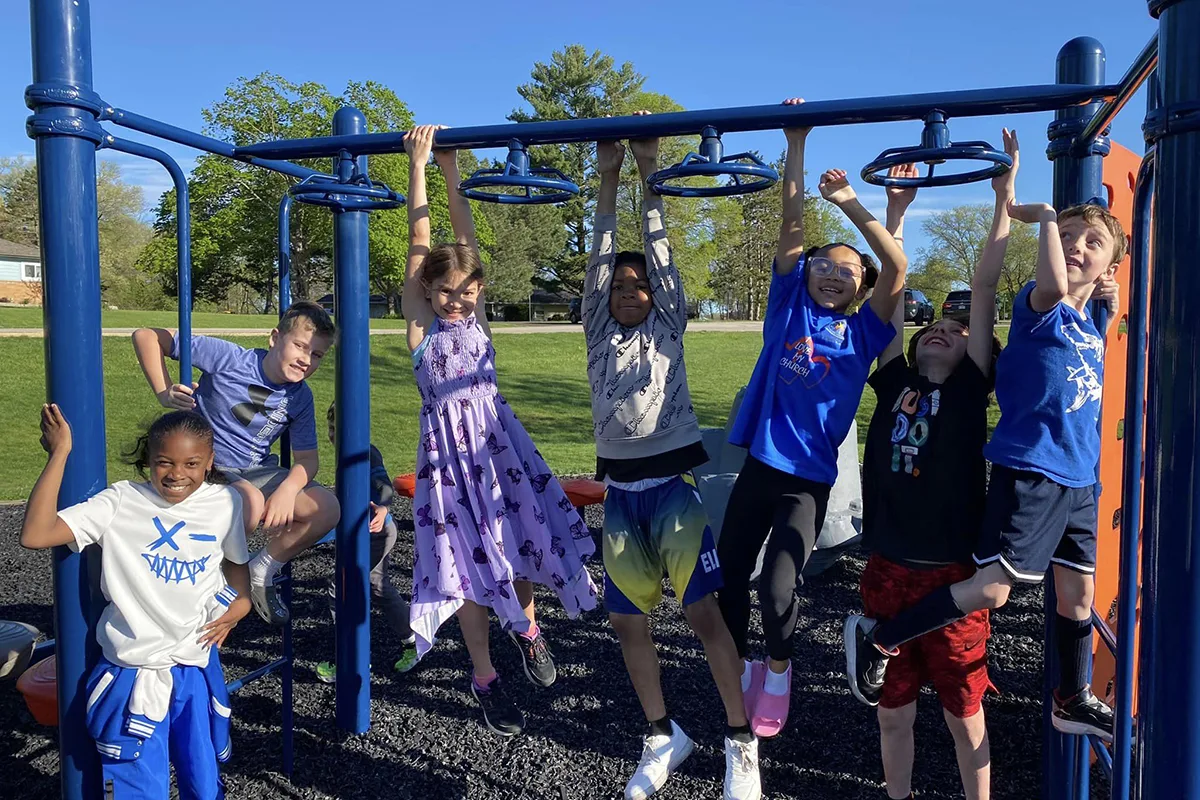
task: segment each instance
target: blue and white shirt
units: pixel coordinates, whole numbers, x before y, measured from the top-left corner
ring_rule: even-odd
[[[1064,302],[1041,314],[1029,305],[1034,283],[1030,282],[1016,295],[1008,342],[996,364],[996,394],[1002,415],[984,454],[989,461],[1012,469],[1036,472],[1066,487],[1088,487],[1096,482],[1095,472],[1100,452],[1099,422],[1103,384],[1104,340],[1092,320]]]
[[[231,342],[207,336],[193,336],[192,341],[192,357],[194,366],[203,372],[196,395],[197,409],[210,423],[214,430],[215,465],[219,467],[244,468],[261,465],[270,453],[272,445],[286,430],[290,431],[292,452],[300,452],[318,449],[312,392],[305,382],[277,384],[267,379],[262,365],[268,351],[261,349],[249,350]],[[170,357],[178,359],[179,341],[177,333]]]
[[[750,454],[767,465],[793,475],[832,486],[837,478],[837,452],[855,417],[872,363],[896,334],[891,324],[881,320],[869,306],[849,315],[820,308],[808,292],[804,259],[791,273],[782,276],[774,270],[763,327],[765,341],[729,439],[733,445],[748,447]]]
[[[248,561],[241,497],[232,487],[205,483],[181,503],[169,503],[148,483],[121,481],[79,504],[57,512],[74,533],[73,551],[95,544],[102,548],[101,590],[107,602],[95,635],[107,660],[118,666],[161,669],[176,665],[205,666],[209,661],[209,651],[196,642],[204,625],[221,615],[237,595],[227,584],[221,566],[223,558],[242,565]]]

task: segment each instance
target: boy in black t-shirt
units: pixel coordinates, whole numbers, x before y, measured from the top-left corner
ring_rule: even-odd
[[[1003,132],[1006,151],[1013,157],[1013,169],[992,181],[997,200],[991,231],[973,277],[970,320],[944,318],[918,331],[909,344],[907,361],[899,335],[888,345],[868,382],[879,400],[869,428],[864,459],[864,537],[871,554],[859,586],[868,617],[887,620],[936,589],[966,579],[976,571],[971,557],[979,531],[986,490],[986,469],[983,452],[987,434],[986,412],[1000,346],[993,334],[996,291],[1011,224],[1005,207],[1013,195],[1018,156],[1016,136]],[[987,670],[988,611],[981,610],[904,645],[890,661],[878,701],[881,747],[888,798],[911,797],[913,734],[917,698],[923,683],[933,682],[955,745],[966,798],[988,796],[990,752],[981,700],[990,685]],[[897,240],[902,240],[903,216],[916,190],[889,188],[887,226]],[[899,306],[892,321],[897,330],[903,330],[903,308]],[[909,166],[893,172],[903,177],[916,170]]]

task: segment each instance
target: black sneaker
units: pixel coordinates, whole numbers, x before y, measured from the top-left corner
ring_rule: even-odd
[[[844,624],[844,643],[846,658],[846,672],[850,688],[854,697],[864,704],[874,707],[878,705],[883,685],[886,668],[889,657],[878,648],[871,637],[871,633],[878,624],[876,621],[860,615],[850,615]]]
[[[524,720],[523,714],[505,694],[499,678],[494,679],[487,688],[482,690],[478,688],[473,677],[470,681],[472,694],[479,704],[483,712],[485,724],[494,732],[503,736],[512,736],[523,732]]]
[[[1092,694],[1089,687],[1085,686],[1079,693],[1065,701],[1061,701],[1056,691],[1052,721],[1053,727],[1061,733],[1077,735],[1095,735],[1110,743],[1113,739],[1114,719],[1112,710],[1108,705]]]
[[[530,681],[537,686],[544,688],[548,687],[554,683],[557,677],[557,671],[549,648],[540,630],[536,637],[529,639],[510,629],[509,635],[520,651],[522,656],[524,672]]]
[[[250,596],[253,608],[264,621],[271,625],[280,626],[286,625],[290,619],[290,612],[282,597],[282,589],[274,581],[266,584],[255,584],[252,580]]]

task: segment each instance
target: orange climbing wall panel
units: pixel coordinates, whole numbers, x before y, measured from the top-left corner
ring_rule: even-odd
[[[1121,288],[1121,315],[1107,333],[1103,398],[1101,453],[1101,492],[1098,510],[1098,547],[1095,604],[1098,613],[1115,633],[1122,621],[1117,619],[1117,601],[1120,564],[1120,518],[1123,477],[1124,417],[1127,351],[1127,319],[1130,285],[1129,256],[1118,269],[1117,279]],[[1104,159],[1103,182],[1107,190],[1110,210],[1121,222],[1127,234],[1132,233],[1134,184],[1142,161],[1141,156],[1113,142],[1110,154]],[[1093,686],[1096,693],[1112,703],[1115,666],[1115,659],[1097,635],[1094,641],[1095,654]],[[1135,653],[1137,648],[1137,637],[1135,631]]]

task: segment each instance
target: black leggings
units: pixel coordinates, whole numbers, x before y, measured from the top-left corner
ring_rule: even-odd
[[[763,544],[770,536],[759,581],[759,596],[768,655],[775,660],[790,660],[792,653],[792,641],[797,619],[795,588],[823,525],[831,487],[777,470],[750,456],[735,483],[727,506],[718,544],[718,554],[724,584],[718,595],[720,609],[742,659],[747,656],[747,637],[750,615],[750,580]]]

